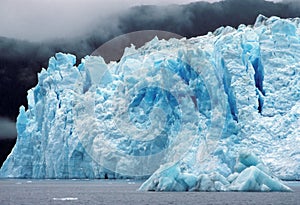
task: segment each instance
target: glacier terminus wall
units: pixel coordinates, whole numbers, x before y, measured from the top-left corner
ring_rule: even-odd
[[[260,14],[253,26],[240,25],[237,29],[230,27],[222,27],[207,35],[188,39],[159,40],[155,38],[137,50],[134,46],[125,49],[124,54],[120,61],[107,64],[101,56],[86,56],[76,67],[76,56],[69,54],[58,53],[49,60],[49,66],[38,74],[38,84],[28,91],[28,110],[21,106],[17,122],[18,139],[15,146],[0,170],[1,177],[22,178],[88,178],[92,179],[135,178],[147,178],[146,182],[141,186],[140,190],[167,191],[290,191],[280,180],[300,180],[300,19],[281,19],[277,17],[266,18]]]

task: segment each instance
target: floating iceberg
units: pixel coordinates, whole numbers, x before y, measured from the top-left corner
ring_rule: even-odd
[[[150,178],[141,186],[140,190],[174,191],[290,191],[279,179],[288,180],[300,180],[300,52],[300,19],[281,19],[277,17],[267,18],[259,15],[254,26],[239,25],[238,29],[223,27],[207,35],[189,39],[152,40],[139,49],[127,48],[119,62],[105,63],[101,56],[86,56],[77,67],[74,55],[58,53],[50,59],[48,69],[44,69],[39,73],[37,86],[28,91],[28,109],[21,107],[17,122],[18,139],[16,144],[0,171],[1,177],[42,178]]]
[[[291,191],[291,189],[282,183],[279,179],[272,175],[268,168],[254,155],[246,151],[241,151],[239,156],[233,173],[226,177],[218,172],[214,171],[210,172],[206,172],[196,175],[186,170],[185,165],[181,163],[170,166],[163,166],[152,175],[140,188],[140,190],[157,191]]]

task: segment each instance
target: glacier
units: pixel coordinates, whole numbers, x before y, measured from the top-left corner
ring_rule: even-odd
[[[120,61],[107,64],[101,56],[86,56],[76,67],[76,56],[69,54],[58,53],[49,60],[49,66],[38,74],[38,84],[28,91],[28,109],[21,105],[17,122],[18,139],[15,146],[0,170],[0,177],[21,178],[76,178],[105,179],[128,178],[147,179],[139,190],[164,191],[291,191],[280,180],[300,180],[300,18],[282,19],[278,17],[268,18],[260,15],[253,26],[240,25],[237,29],[230,27],[222,27],[206,35],[188,39],[184,38],[180,39],[160,40],[156,38],[137,49],[133,46],[125,49],[124,54]]]

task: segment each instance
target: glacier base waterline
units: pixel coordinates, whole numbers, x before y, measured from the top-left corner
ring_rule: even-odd
[[[212,33],[190,39],[152,40],[139,49],[127,48],[119,62],[105,63],[101,56],[86,56],[77,67],[76,57],[70,54],[58,53],[49,60],[49,66],[39,73],[37,86],[28,91],[28,109],[21,107],[17,122],[18,139],[15,146],[0,170],[1,177],[24,178],[109,178],[150,178],[141,186],[141,190],[170,191],[290,191],[277,178],[285,180],[300,180],[300,64],[300,39],[299,18],[292,19],[268,18],[260,15],[253,26],[240,25],[237,29],[223,26]]]

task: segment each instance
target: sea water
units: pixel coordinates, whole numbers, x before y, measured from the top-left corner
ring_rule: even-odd
[[[295,191],[291,192],[204,192],[142,192],[137,190],[143,181],[127,180],[49,180],[15,179],[2,179],[0,182],[0,205],[37,204],[95,204],[112,204],[116,205],[120,204],[124,205],[139,204],[143,205],[150,204],[203,204],[228,204],[232,205],[239,204],[281,204],[292,205],[300,204],[300,182],[287,182],[285,183]]]

